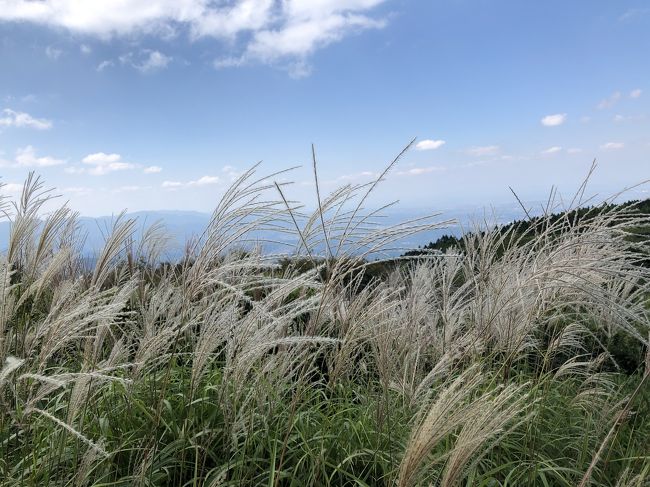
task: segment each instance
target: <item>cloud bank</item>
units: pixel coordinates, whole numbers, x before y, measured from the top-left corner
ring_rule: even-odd
[[[120,0],[89,1],[85,0],[0,0],[0,21],[29,22],[54,28],[63,28],[74,33],[105,39],[138,35],[152,35],[167,39],[185,34],[189,39],[212,38],[222,40],[228,54],[215,60],[215,67],[234,66],[253,62],[272,63],[285,63],[299,75],[308,73],[309,69],[306,59],[315,51],[352,34],[369,29],[383,28],[386,20],[371,15],[371,11],[386,0]],[[162,58],[150,60],[155,64],[164,63]]]

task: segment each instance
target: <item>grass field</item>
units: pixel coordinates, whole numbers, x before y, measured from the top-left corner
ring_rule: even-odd
[[[86,270],[74,214],[64,207],[40,217],[52,201],[39,178],[30,178],[16,207],[4,206],[13,222],[8,249],[0,258],[0,485],[302,486],[306,485],[647,486],[650,482],[650,274],[648,241],[637,236],[650,222],[632,206],[594,213],[590,219],[538,218],[521,236],[495,230],[479,233],[446,253],[385,262],[377,278],[367,278],[370,262],[403,237],[444,224],[435,216],[384,229],[374,212],[364,207],[377,184],[344,187],[319,201],[317,211],[306,215],[288,198],[286,188],[250,170],[223,196],[205,233],[187,246],[186,258],[177,263],[161,263],[166,240],[161,226],[150,226],[139,243],[132,239],[137,222],[118,217],[94,268]],[[284,256],[266,255],[257,244],[265,231],[293,233],[298,244]],[[580,193],[567,209],[581,206]]]

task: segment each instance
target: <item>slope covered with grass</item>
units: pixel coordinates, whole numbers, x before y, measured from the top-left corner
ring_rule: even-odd
[[[336,485],[556,485],[643,486],[650,480],[649,268],[639,264],[649,256],[647,243],[628,236],[649,220],[631,204],[577,220],[569,213],[533,221],[522,235],[511,230],[478,232],[444,254],[405,260],[382,279],[365,279],[366,261],[408,234],[442,225],[433,217],[384,229],[374,212],[363,209],[374,186],[346,186],[321,200],[315,214],[303,214],[283,188],[250,170],[225,194],[203,236],[188,244],[185,258],[173,265],[160,263],[165,241],[164,229],[153,225],[137,243],[133,239],[136,222],[118,217],[94,268],[86,270],[74,214],[62,207],[43,220],[40,212],[49,199],[40,180],[31,177],[12,214],[10,246],[0,260],[0,478],[3,485],[265,485],[269,486]],[[282,256],[265,254],[261,245],[264,230],[294,233],[299,245]],[[617,340],[625,340],[636,353],[636,368],[626,368],[611,351]]]

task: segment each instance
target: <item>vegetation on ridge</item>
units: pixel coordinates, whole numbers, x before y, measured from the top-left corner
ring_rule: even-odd
[[[31,177],[12,213],[11,243],[0,259],[0,480],[3,485],[72,485],[293,486],[312,485],[643,486],[650,480],[650,351],[650,268],[638,263],[648,259],[648,242],[630,235],[650,223],[648,215],[624,204],[576,220],[571,211],[536,219],[521,239],[521,226],[475,232],[452,252],[405,260],[382,279],[365,279],[366,258],[413,233],[443,225],[433,217],[383,229],[363,205],[384,174],[369,186],[345,186],[319,201],[316,213],[304,216],[282,186],[256,178],[254,168],[243,175],[224,196],[203,236],[188,245],[187,257],[177,265],[159,265],[165,242],[164,229],[154,224],[137,244],[133,240],[135,221],[118,217],[93,270],[84,269],[74,214],[64,207],[40,220],[41,209],[50,199],[40,179]],[[284,257],[261,252],[258,233],[266,230],[294,232],[299,245]],[[617,339],[639,355],[622,364]]]

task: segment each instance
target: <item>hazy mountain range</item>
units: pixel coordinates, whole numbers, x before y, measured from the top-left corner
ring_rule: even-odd
[[[174,259],[181,255],[186,241],[201,234],[209,223],[211,217],[209,213],[170,210],[168,211],[142,211],[126,214],[127,218],[135,218],[138,222],[134,236],[137,241],[141,237],[143,229],[156,222],[162,223],[171,239],[167,258]],[[437,221],[454,220],[458,222],[444,228],[419,234],[399,242],[399,246],[406,249],[416,248],[435,240],[445,234],[458,235],[473,222],[505,223],[523,216],[523,212],[518,205],[502,205],[489,210],[466,207],[442,211]],[[117,216],[104,216],[102,217],[80,217],[79,222],[82,233],[86,236],[84,250],[89,257],[95,255],[102,247]],[[392,210],[385,213],[385,226],[396,224],[431,212],[421,208]],[[0,223],[0,249],[6,249],[10,233],[11,223],[6,220]],[[276,244],[265,244],[264,249],[269,252],[287,251],[291,246]],[[272,240],[279,242],[292,243],[287,234],[278,233],[272,235]],[[400,253],[394,250],[394,254]]]

